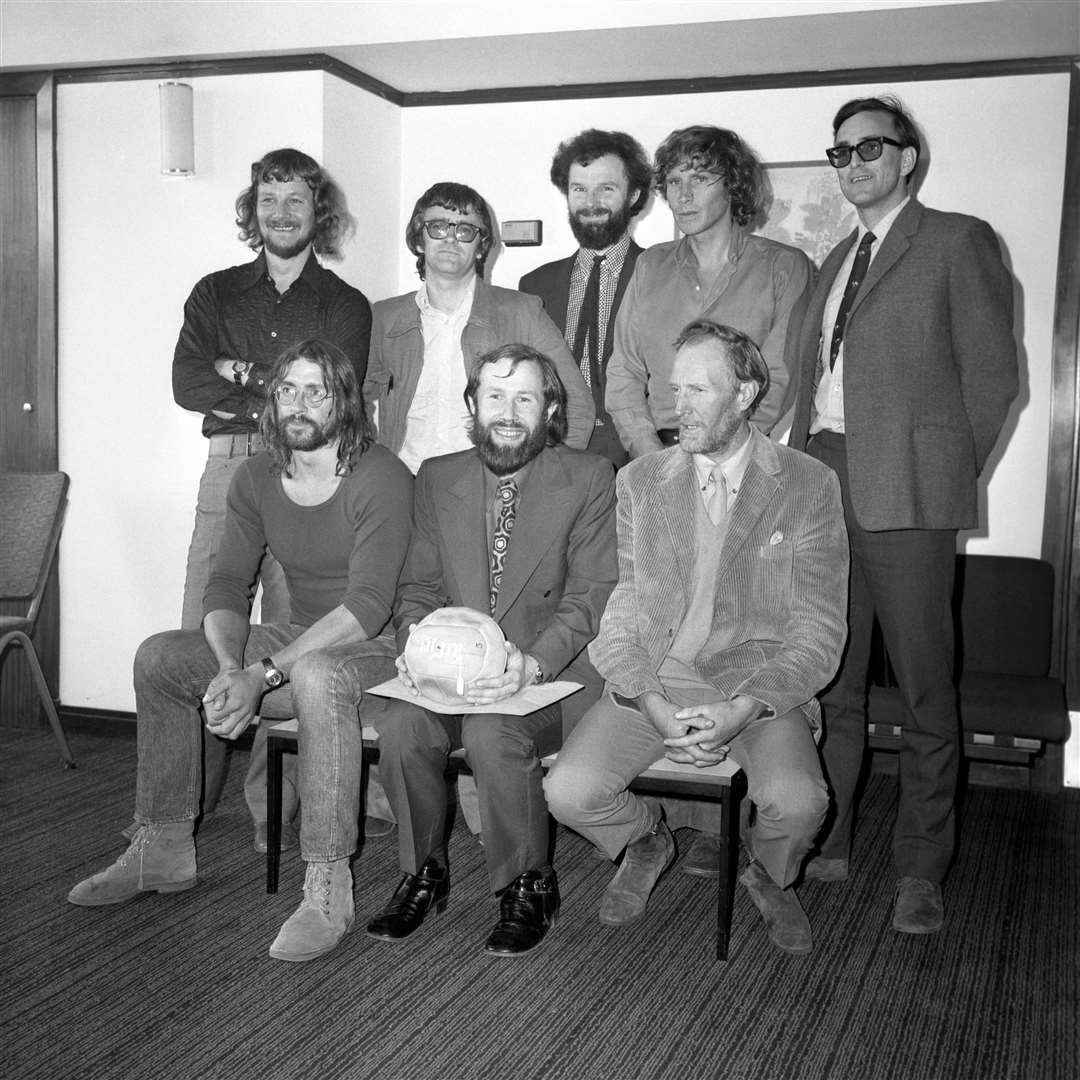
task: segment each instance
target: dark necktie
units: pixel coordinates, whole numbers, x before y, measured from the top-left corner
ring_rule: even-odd
[[[590,386],[598,417],[603,413],[604,397],[600,371],[599,348],[600,282],[601,268],[605,255],[594,256],[579,315],[573,346],[573,352],[585,380]]]
[[[859,244],[838,312],[832,336],[830,351],[829,367],[832,372],[842,342],[848,314],[869,266],[871,255],[871,247],[876,238],[872,232],[867,232]]]
[[[491,614],[495,611],[504,565],[516,514],[516,504],[518,491],[516,481],[512,478],[506,478],[499,481],[496,496],[496,518],[490,555],[489,599]]]

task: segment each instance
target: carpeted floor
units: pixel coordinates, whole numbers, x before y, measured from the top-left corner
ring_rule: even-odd
[[[362,922],[386,901],[397,880],[395,840],[369,841],[356,863],[357,926],[331,956],[305,965],[270,961],[267,946],[299,901],[303,867],[294,851],[283,862],[281,893],[265,895],[262,858],[253,853],[241,786],[245,757],[235,760],[222,808],[200,834],[200,888],[170,897],[148,896],[115,908],[77,909],[64,901],[70,885],[118,856],[133,797],[135,740],[77,733],[70,739],[81,769],[64,772],[47,733],[0,730],[3,893],[0,933],[0,1076],[12,1080],[210,1080],[387,1080],[479,1078],[526,1080],[858,1080],[946,1078],[1060,1080],[1080,1075],[1080,791],[1055,794],[973,787],[965,803],[961,854],[947,885],[945,932],[925,939],[895,934],[889,926],[893,881],[888,852],[896,782],[882,775],[871,778],[857,840],[855,875],[847,884],[807,884],[800,893],[815,930],[815,952],[805,959],[787,956],[769,945],[756,911],[739,889],[729,964],[713,960],[714,885],[673,871],[662,879],[643,923],[619,930],[600,926],[595,909],[612,869],[571,833],[559,838],[558,863],[563,899],[562,920],[539,952],[517,960],[488,959],[478,951],[495,918],[477,843],[459,825],[451,845],[453,888],[449,909],[396,947],[365,937]]]

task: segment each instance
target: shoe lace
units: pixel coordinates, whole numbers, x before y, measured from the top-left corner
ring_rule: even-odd
[[[304,904],[316,908],[325,914],[329,914],[331,905],[330,900],[332,881],[332,873],[329,865],[321,863],[309,863],[306,873],[304,887]]]
[[[136,832],[126,850],[119,858],[117,865],[126,866],[130,863],[157,839],[160,833],[160,828],[151,824],[142,824]]]

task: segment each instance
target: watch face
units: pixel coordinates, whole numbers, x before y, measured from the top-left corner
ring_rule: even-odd
[[[284,675],[279,671],[273,670],[266,673],[265,680],[268,685],[272,688],[277,688],[284,682]]]

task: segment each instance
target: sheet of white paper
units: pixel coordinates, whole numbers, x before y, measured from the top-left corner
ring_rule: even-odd
[[[375,695],[393,698],[412,703],[440,714],[473,714],[496,713],[525,716],[571,695],[581,689],[582,684],[570,681],[558,681],[529,686],[515,694],[494,704],[462,706],[446,705],[415,693],[396,677],[365,691]]]

